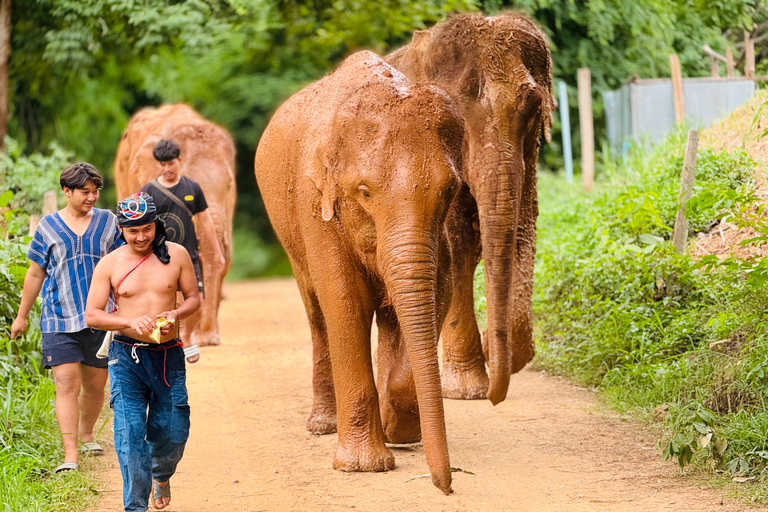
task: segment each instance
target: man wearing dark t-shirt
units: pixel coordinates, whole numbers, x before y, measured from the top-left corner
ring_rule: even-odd
[[[158,142],[152,152],[161,176],[142,187],[141,191],[150,195],[154,200],[159,218],[164,221],[168,240],[183,245],[187,250],[191,258],[197,279],[199,291],[204,293],[203,280],[195,223],[205,235],[206,239],[214,241],[213,246],[215,257],[214,266],[222,269],[226,263],[216,236],[213,222],[207,210],[208,206],[201,188],[197,182],[179,174],[181,161],[179,144],[172,140],[165,139]],[[196,362],[199,357],[199,348],[192,343],[189,335],[194,329],[199,318],[196,314],[186,319],[181,335],[186,357],[189,362]]]

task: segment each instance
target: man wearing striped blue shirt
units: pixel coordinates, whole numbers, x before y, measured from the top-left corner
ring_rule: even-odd
[[[31,263],[26,274],[18,313],[11,330],[11,338],[17,338],[27,328],[27,316],[42,290],[42,310],[41,319],[43,364],[52,371],[56,389],[56,413],[64,448],[64,463],[56,468],[56,472],[78,470],[79,453],[98,455],[103,454],[103,448],[94,440],[93,429],[102,407],[107,376],[107,360],[97,358],[96,353],[105,335],[104,331],[90,329],[85,322],[85,305],[94,268],[102,257],[122,244],[115,216],[112,212],[94,207],[104,180],[95,168],[89,163],[77,163],[64,170],[60,177],[60,184],[67,198],[67,207],[43,218],[38,225],[27,254]],[[78,440],[84,444],[78,450]]]

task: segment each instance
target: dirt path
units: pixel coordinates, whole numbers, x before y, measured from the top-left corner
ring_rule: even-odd
[[[311,352],[309,330],[295,283],[291,279],[228,284],[220,315],[223,346],[204,348],[200,363],[187,367],[192,415],[192,430],[186,453],[173,480],[172,512],[336,511],[504,511],[529,512],[634,511],[737,511],[745,508],[721,497],[716,492],[695,487],[691,480],[680,477],[675,465],[660,461],[659,453],[635,426],[596,412],[593,395],[562,380],[526,370],[513,377],[508,400],[494,408],[488,401],[445,401],[451,464],[476,474],[454,473],[453,494],[445,497],[426,478],[408,479],[428,473],[421,445],[394,449],[397,469],[386,473],[341,473],[330,468],[337,436],[312,436],[303,427],[311,406]],[[103,496],[94,512],[121,511],[121,478],[111,444],[103,460]]]

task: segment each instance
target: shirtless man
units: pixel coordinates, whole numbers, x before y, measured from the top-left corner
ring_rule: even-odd
[[[178,321],[195,313],[200,305],[197,282],[191,260],[183,246],[166,241],[164,225],[158,218],[152,197],[139,192],[118,203],[117,213],[118,225],[126,244],[103,258],[95,268],[86,306],[86,321],[89,326],[114,331],[114,339],[109,349],[110,404],[114,412],[114,440],[123,479],[123,504],[126,512],[146,512],[149,498],[158,510],[170,504],[170,480],[182,456],[189,432],[189,409],[185,379],[185,359],[177,329]],[[150,336],[160,317],[175,322],[160,329],[160,343],[154,342]],[[116,298],[116,309],[113,315],[105,311],[111,291]],[[181,290],[184,300],[176,309],[176,288]]]

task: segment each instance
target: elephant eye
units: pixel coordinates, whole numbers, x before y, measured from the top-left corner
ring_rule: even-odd
[[[367,199],[370,199],[370,191],[368,187],[364,185],[362,185],[358,187],[358,189],[362,196]]]

